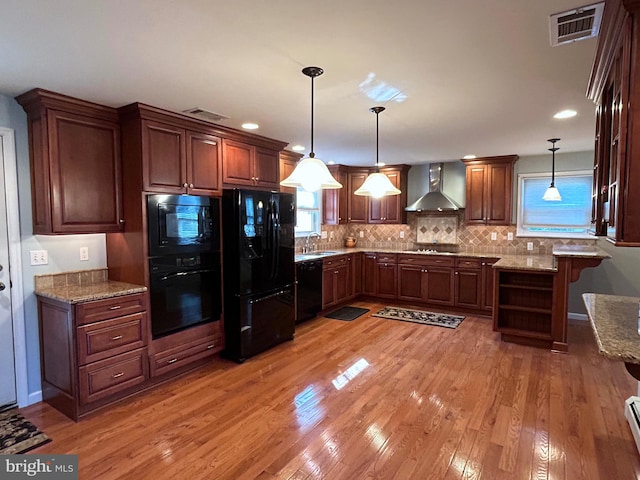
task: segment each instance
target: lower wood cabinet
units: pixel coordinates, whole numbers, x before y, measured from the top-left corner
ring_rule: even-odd
[[[494,271],[493,266],[498,259],[496,258],[487,258],[482,260],[482,287],[481,303],[480,307],[484,310],[491,311],[494,303]]]
[[[149,378],[147,295],[141,293],[120,296],[102,300],[73,304],[38,296],[43,400],[50,404],[74,420],[97,408],[131,393]]]
[[[482,279],[481,260],[477,258],[457,258],[454,273],[454,305],[477,309],[481,307],[482,285]]]
[[[330,306],[338,304],[349,298],[351,294],[351,280],[349,276],[350,271],[346,256],[324,259],[323,265],[322,280],[322,309]]]

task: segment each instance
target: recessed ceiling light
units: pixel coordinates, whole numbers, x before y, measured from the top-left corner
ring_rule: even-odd
[[[385,166],[387,164],[383,162],[378,162],[376,165],[376,166],[381,167]]]
[[[470,154],[471,155],[466,155],[462,158],[468,160],[477,158],[476,155]]]
[[[574,110],[568,109],[556,113],[555,115],[554,113],[554,118],[558,119],[562,119],[571,118],[577,115],[577,112]]]
[[[304,151],[305,149],[305,147],[301,145],[294,145],[293,147],[292,145],[292,150],[295,151],[299,152],[300,151]]]
[[[254,130],[259,128],[259,125],[256,123],[248,122],[242,124],[242,128],[249,130]]]
[[[327,163],[327,164],[332,165],[336,164],[335,163],[333,160],[329,160]]]

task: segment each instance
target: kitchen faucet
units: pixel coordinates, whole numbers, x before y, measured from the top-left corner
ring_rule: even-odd
[[[310,232],[307,236],[305,241],[305,245],[303,247],[303,253],[309,253],[310,251],[310,238],[315,236],[318,240],[321,236],[316,232]],[[317,240],[316,242],[313,249],[314,251],[317,250]]]

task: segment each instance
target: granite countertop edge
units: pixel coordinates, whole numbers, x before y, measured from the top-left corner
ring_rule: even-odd
[[[70,285],[41,288],[34,291],[36,295],[70,304],[74,304],[111,298],[132,294],[147,292],[147,287],[123,282],[111,281],[102,282],[85,285]]]

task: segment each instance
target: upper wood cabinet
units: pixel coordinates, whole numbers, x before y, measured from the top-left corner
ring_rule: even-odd
[[[326,225],[331,225],[346,224],[348,221],[348,201],[349,197],[348,178],[347,168],[342,165],[330,165],[328,168],[332,175],[343,187],[339,189],[328,189],[322,191],[322,197],[323,205],[322,212],[323,218],[322,223]]]
[[[302,154],[297,153],[284,150],[279,153],[279,181],[282,181],[289,177],[295,168],[300,158],[302,158]],[[285,187],[280,185],[279,187],[281,192],[296,194],[297,193],[297,189],[293,187]]]
[[[466,166],[466,195],[465,220],[467,224],[498,225],[509,225],[511,221],[512,189],[513,166],[518,157],[517,155],[508,155],[479,158],[472,160],[462,160]]]
[[[406,223],[406,213],[405,208],[407,204],[408,171],[410,167],[407,165],[399,165],[381,168],[379,173],[384,173],[395,187],[401,190],[401,194],[397,195],[387,196],[379,199],[369,197],[368,219],[368,223],[375,224],[397,224]]]
[[[223,183],[227,186],[244,186],[270,188],[278,190],[280,188],[279,181],[279,151],[259,147],[243,142],[233,140],[223,139]]]
[[[594,184],[592,200],[592,232],[596,235],[606,235],[609,240],[619,246],[640,246],[640,153],[640,120],[640,109],[637,104],[640,98],[640,2],[636,0],[606,0],[597,46],[588,89],[588,97],[596,103],[596,135],[594,163]]]
[[[391,182],[403,192],[399,195],[385,197],[381,199],[355,195],[354,193],[364,182],[369,174],[376,170],[372,168],[352,167],[341,165],[333,165],[328,167],[333,176],[343,185],[343,189],[329,190],[323,190],[323,224],[330,225],[347,224],[345,223],[395,224],[406,223],[406,214],[408,175],[409,165],[395,165],[381,168],[380,172],[388,176]]]
[[[16,98],[28,115],[33,224],[33,234],[68,234],[116,232],[123,228],[121,177],[120,130],[116,109],[110,108],[40,89],[34,89]]]
[[[221,139],[198,123],[175,117],[176,114],[140,104],[132,104],[119,109],[123,135],[123,155],[129,166],[135,165],[136,177],[142,181],[135,181],[131,189],[157,193],[207,195],[220,195],[222,186],[221,179]]]

